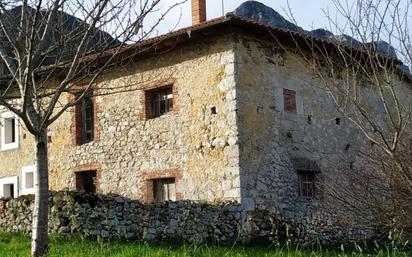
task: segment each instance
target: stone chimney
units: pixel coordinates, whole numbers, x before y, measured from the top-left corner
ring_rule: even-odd
[[[206,21],[206,0],[191,0],[192,8],[192,25],[195,25],[203,22]]]

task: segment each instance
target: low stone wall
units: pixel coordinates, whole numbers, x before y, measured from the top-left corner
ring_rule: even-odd
[[[91,238],[101,237],[105,239],[132,240],[146,240],[151,241],[172,239],[193,242],[201,242],[208,241],[226,243],[235,242],[239,237],[241,215],[240,206],[235,203],[228,203],[220,205],[214,205],[185,201],[148,204],[143,204],[118,196],[95,195],[72,192],[51,193],[49,200],[49,232],[63,234],[79,234]],[[0,229],[17,232],[30,233],[31,229],[33,202],[33,196],[23,196],[16,199],[4,199],[0,200],[0,224]]]
[[[309,244],[313,243],[334,244],[354,239],[341,228],[316,226],[309,224],[287,222],[265,210],[255,210],[247,213],[243,212],[240,204],[232,202],[217,204],[211,204],[189,201],[185,201],[145,204],[119,196],[96,195],[65,191],[51,193],[49,199],[49,232],[66,235],[77,234],[93,239],[97,238],[123,240],[134,240],[157,241],[177,240],[195,243],[210,242],[218,244],[227,244],[251,242],[279,243],[281,244],[287,241],[297,244]],[[0,199],[0,229],[8,231],[30,233],[32,222],[33,196],[23,196],[15,199]],[[357,234],[357,238],[366,239],[365,235]]]

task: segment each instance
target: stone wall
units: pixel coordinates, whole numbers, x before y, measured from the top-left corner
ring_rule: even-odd
[[[239,37],[236,46],[236,73],[238,74],[237,93],[238,124],[240,152],[241,201],[245,210],[265,209],[301,223],[313,224],[322,223],[333,228],[334,226],[349,227],[355,226],[356,218],[352,220],[345,219],[344,210],[335,206],[332,199],[322,192],[321,187],[329,184],[328,179],[333,179],[339,165],[351,166],[351,162],[357,161],[357,157],[352,155],[350,150],[370,146],[361,131],[355,128],[351,122],[338,113],[335,106],[321,87],[322,81],[313,74],[298,55],[286,51],[272,42],[268,42],[244,35]],[[316,196],[312,198],[300,196],[298,188],[298,162],[317,167],[317,181]],[[296,112],[288,112],[283,109],[283,89],[296,91]]]
[[[119,196],[97,195],[66,191],[51,192],[49,199],[49,232],[65,235],[78,234],[92,239],[101,238],[111,240],[129,240],[162,241],[201,243],[207,242],[219,244],[249,243],[253,242],[282,244],[288,241],[297,244],[316,244],[320,242],[324,244],[330,244],[343,243],[352,240],[365,240],[369,236],[364,229],[342,228],[322,225],[322,220],[312,224],[306,223],[297,223],[283,218],[266,210],[243,211],[240,204],[235,202],[228,202],[217,204],[211,204],[203,202],[185,201],[145,204]],[[33,196],[22,196],[14,199],[0,199],[0,229],[8,231],[30,233],[32,220]]]
[[[50,177],[49,182],[51,190],[59,190],[68,187],[68,173],[67,175],[68,165],[67,155],[73,146],[71,143],[72,138],[70,128],[72,111],[69,111],[65,113],[49,127],[48,137],[49,141],[49,175]],[[34,138],[24,125],[22,121],[20,121],[18,134],[19,138],[19,147],[14,149],[4,151],[0,151],[0,178],[15,176],[21,176],[23,167],[35,165],[36,161],[35,151],[35,142]],[[65,93],[61,98],[61,103],[65,102],[68,96]],[[7,112],[6,108],[0,106],[0,113]]]
[[[237,142],[237,131],[234,98],[235,90],[233,41],[230,36],[224,36],[217,41],[203,42],[180,46],[170,53],[143,60],[139,60],[119,71],[108,72],[101,80],[98,87],[103,89],[98,93],[103,95],[96,98],[99,109],[97,124],[100,136],[98,140],[79,146],[74,147],[67,153],[70,187],[74,182],[74,173],[90,165],[100,164],[101,174],[99,183],[101,193],[115,193],[134,199],[144,200],[147,179],[169,177],[171,169],[176,179],[176,191],[180,199],[201,200],[239,200],[240,194]],[[154,87],[173,83],[174,111],[152,119],[145,118],[145,91]],[[109,87],[127,91],[116,94],[105,95],[104,89]],[[215,113],[211,111],[214,106]]]
[[[99,195],[63,191],[51,194],[49,201],[49,232],[66,235],[71,234],[78,234],[90,238],[96,238],[124,240],[140,240],[155,241],[172,239],[193,242],[219,242],[223,243],[234,242],[239,238],[239,232],[241,213],[239,204],[229,202],[224,204],[216,205],[186,201],[159,203],[155,204],[144,204],[119,196]],[[19,198],[0,200],[0,228],[9,231],[31,233],[32,210],[34,201],[34,196],[23,196]]]
[[[238,33],[241,35],[227,35],[177,46],[170,52],[137,60],[104,74],[99,81],[99,96],[95,96],[96,136],[94,141],[81,145],[73,144],[73,109],[67,112],[50,128],[50,186],[54,191],[66,188],[74,189],[76,171],[97,170],[98,192],[104,194],[115,193],[131,199],[147,200],[147,181],[158,178],[176,178],[176,200],[187,200],[216,202],[235,201],[241,204],[243,221],[248,220],[247,213],[264,210],[298,224],[304,224],[308,231],[299,233],[300,238],[311,238],[315,235],[330,240],[335,232],[339,235],[347,235],[348,239],[355,238],[360,234],[337,228],[348,228],[354,225],[340,217],[336,209],[326,210],[323,204],[329,200],[322,194],[311,200],[298,196],[298,177],[292,159],[301,159],[316,163],[320,167],[319,179],[327,184],[326,178],[335,172],[337,163],[343,160],[349,164],[356,159],[347,149],[367,144],[359,131],[338,114],[328,97],[316,84],[321,83],[302,63],[297,56],[279,49],[272,43]],[[0,152],[0,177],[20,175],[22,166],[34,164],[34,143],[27,131],[23,129],[20,149]],[[173,84],[174,111],[151,120],[146,117],[145,90],[164,84]],[[282,111],[281,93],[282,88],[296,90],[298,102],[296,114]],[[102,236],[107,234],[101,225],[92,226],[94,232],[81,232]],[[116,93],[105,94],[105,88],[115,89]],[[160,213],[169,212],[169,207],[156,209]],[[166,204],[171,206],[185,204],[181,202]],[[23,215],[22,220],[29,219],[30,215]],[[51,225],[58,230],[67,228]],[[121,209],[120,203],[111,202]],[[336,118],[342,119],[338,125]],[[105,203],[101,208],[108,208]]]
[[[176,46],[170,52],[137,60],[107,72],[98,80],[99,95],[94,98],[95,106],[95,131],[97,136],[94,141],[78,146],[74,141],[74,108],[67,111],[51,126],[49,134],[50,144],[49,150],[50,190],[60,190],[66,188],[74,189],[76,172],[92,169],[98,171],[98,191],[105,194],[113,193],[134,199],[145,200],[147,180],[168,177],[172,174],[176,179],[176,190],[180,199],[201,200],[240,200],[240,187],[235,103],[235,86],[233,40],[229,35],[204,41]],[[22,126],[20,133],[20,148],[0,152],[0,177],[20,176],[23,167],[35,164],[34,141],[30,133]],[[144,118],[145,108],[144,95],[146,89],[166,83],[173,84],[175,101],[173,112],[151,119]],[[63,103],[71,96],[64,94],[60,99]],[[111,88],[109,93],[106,88]]]
[[[30,165],[34,164],[35,154],[32,149],[35,149],[34,140],[29,132],[19,123],[19,129],[20,131],[18,140],[19,142],[19,148],[7,150],[8,151],[0,151],[0,166],[2,167],[0,170],[0,178],[12,176],[16,176],[20,175],[21,170],[23,166]],[[0,113],[8,112],[5,107],[0,106]],[[0,137],[0,141],[3,139]],[[16,158],[18,154],[18,158]]]

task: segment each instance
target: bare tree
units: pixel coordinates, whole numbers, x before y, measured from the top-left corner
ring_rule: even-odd
[[[412,73],[408,70],[412,63],[411,17],[412,2],[403,0],[332,0],[337,15],[324,12],[330,22],[334,35],[328,31],[320,35],[313,32],[301,32],[311,34],[310,37],[297,37],[292,32],[289,37],[293,43],[287,46],[281,42],[284,48],[297,54],[309,73],[315,74],[316,80],[304,82],[327,92],[338,111],[364,135],[365,143],[351,155],[360,160],[358,167],[339,167],[339,179],[331,178],[325,189],[341,206],[356,213],[358,217],[368,218],[370,224],[381,222],[384,227],[410,228],[412,189],[411,141],[412,137]],[[290,7],[289,14],[293,16]]]
[[[337,163],[336,172],[327,175],[327,184],[320,185],[326,195],[324,205],[327,210],[338,214],[341,219],[345,219],[351,225],[358,225],[365,226],[373,232],[374,239],[381,241],[393,240],[399,242],[405,241],[407,235],[412,232],[412,224],[410,220],[410,216],[412,212],[412,195],[406,183],[397,173],[397,169],[396,164],[384,155],[382,153],[381,149],[375,145],[371,145],[370,147],[351,150],[349,156],[341,162]],[[402,160],[404,165],[412,165],[410,156],[411,152],[407,150],[402,157],[408,157]]]
[[[88,1],[66,0],[6,0],[0,2],[0,50],[1,64],[4,68],[0,81],[0,104],[18,116],[30,133],[34,136],[36,144],[36,160],[37,166],[35,190],[35,202],[33,214],[32,241],[32,256],[42,256],[48,248],[48,197],[49,193],[48,174],[48,143],[47,134],[49,126],[71,107],[80,102],[84,97],[92,92],[100,75],[121,59],[142,50],[138,48],[134,49],[130,44],[140,42],[151,34],[170,10],[183,2],[167,3],[169,7],[161,14],[159,10],[163,3],[159,0],[98,0]],[[156,20],[142,30],[143,23],[149,15],[156,16]],[[75,92],[77,96],[68,101],[62,99],[63,94]],[[82,87],[75,86],[82,82]],[[109,88],[105,93],[111,93]]]

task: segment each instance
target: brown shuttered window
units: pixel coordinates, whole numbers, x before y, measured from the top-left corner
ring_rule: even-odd
[[[94,105],[93,101],[92,94],[89,94],[82,99],[75,107],[76,137],[76,144],[79,145],[87,143],[93,141],[94,137]]]
[[[296,91],[287,89],[283,89],[284,106],[284,110],[285,112],[289,112],[296,113]]]

